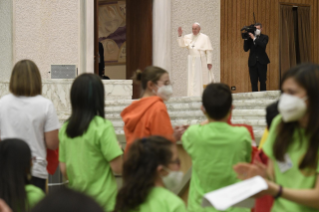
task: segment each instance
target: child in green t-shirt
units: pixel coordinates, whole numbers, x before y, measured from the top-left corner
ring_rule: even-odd
[[[179,184],[182,178],[175,176],[180,176],[178,171],[180,168],[180,162],[178,156],[177,148],[175,144],[163,137],[157,136],[152,136],[152,137],[140,139],[133,142],[126,156],[123,168],[123,186],[120,190],[117,196],[117,200],[114,212],[186,212],[185,206],[182,200],[166,188],[168,182],[175,184]]]
[[[245,127],[232,127],[227,122],[229,116],[232,109],[232,95],[228,85],[220,83],[215,83],[207,86],[203,93],[202,100],[202,109],[208,120],[206,123],[191,126],[184,134],[182,138],[184,148],[188,153],[192,159],[192,175],[188,200],[188,208],[190,212],[211,211],[218,211],[212,207],[204,208],[201,207],[202,199],[204,194],[235,183],[239,181],[232,167],[239,162],[250,162],[252,149],[251,144],[251,137],[248,131]],[[249,211],[248,209],[238,208],[231,208],[227,211]]]
[[[0,199],[3,199],[6,203],[12,210],[17,212],[22,211],[30,211],[32,207],[42,199],[45,195],[42,190],[35,186],[30,183],[32,162],[31,161],[31,152],[30,148],[27,143],[19,139],[6,139],[1,141],[0,142]]]
[[[113,172],[120,175],[122,171],[122,151],[118,143],[117,138],[112,123],[104,118],[104,88],[99,76],[92,74],[83,74],[75,79],[71,88],[71,98],[72,112],[70,118],[64,123],[59,132],[59,138],[60,142],[59,151],[59,158],[61,171],[65,177],[69,180],[69,187],[84,193],[92,197],[103,207],[105,211],[112,211],[114,207],[117,190],[117,184]]]
[[[281,211],[306,212],[318,212],[319,210],[319,145],[319,66],[314,64],[302,64],[289,70],[283,75],[282,82],[282,94],[279,101],[278,108],[280,114],[273,121],[271,125],[268,137],[263,147],[264,153],[268,156],[269,160],[266,166],[260,163],[252,164],[237,164],[234,168],[237,173],[239,178],[244,179],[259,175],[264,177],[268,185],[268,189],[260,195],[268,194],[273,196],[275,200],[271,212]]]

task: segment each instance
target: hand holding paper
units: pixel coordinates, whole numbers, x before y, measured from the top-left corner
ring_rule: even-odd
[[[260,192],[269,188],[266,182],[261,176],[257,176],[235,184],[222,188],[204,195],[202,206],[205,207],[212,206],[218,210],[225,210],[230,207],[241,207],[252,208],[254,204],[254,199],[250,198]]]

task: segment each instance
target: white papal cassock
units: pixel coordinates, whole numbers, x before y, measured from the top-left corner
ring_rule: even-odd
[[[188,49],[189,53],[188,58],[188,77],[187,96],[202,96],[203,86],[209,83],[214,81],[214,77],[212,69],[208,71],[207,64],[212,64],[212,51],[213,49],[209,38],[207,35],[200,33],[196,34],[198,35],[190,34],[178,38],[178,43],[180,47],[184,47]]]

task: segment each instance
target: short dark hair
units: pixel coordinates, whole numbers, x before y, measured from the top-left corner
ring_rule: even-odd
[[[205,89],[202,96],[202,103],[209,117],[215,120],[220,120],[226,117],[230,110],[232,105],[232,94],[230,89],[229,86],[223,83],[210,83]]]
[[[104,87],[102,81],[98,75],[88,73],[84,73],[77,77],[74,81],[71,88],[70,94],[71,106],[72,110],[70,118],[68,119],[68,123],[66,133],[68,137],[73,138],[84,134],[88,128],[90,123],[95,116],[105,117],[104,106]]]
[[[253,26],[260,26],[260,28],[262,28],[262,24],[261,23],[257,23]]]
[[[31,212],[40,212],[44,211],[49,212],[57,212],[55,211],[64,212],[72,211],[83,212],[91,211],[98,212],[103,212],[103,209],[92,198],[76,191],[66,188],[62,187],[55,190],[55,191],[51,192],[33,208]]]

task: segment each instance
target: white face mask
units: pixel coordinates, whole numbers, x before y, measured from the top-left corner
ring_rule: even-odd
[[[255,34],[256,35],[258,35],[256,36],[260,35],[261,31],[260,29],[256,29]]]
[[[306,97],[302,99],[298,97],[292,95],[286,94],[282,94],[279,101],[278,108],[279,111],[282,116],[284,122],[293,122],[298,120],[303,117],[307,110],[307,107],[305,101],[308,98]]]
[[[184,173],[180,171],[173,171],[166,168],[164,169],[170,173],[166,176],[163,176],[162,179],[165,186],[165,187],[171,191],[175,191],[181,184],[183,179]]]
[[[164,85],[160,87],[159,87],[157,91],[157,95],[163,99],[165,101],[169,100],[169,99],[172,95],[173,94],[173,90],[171,85]]]

